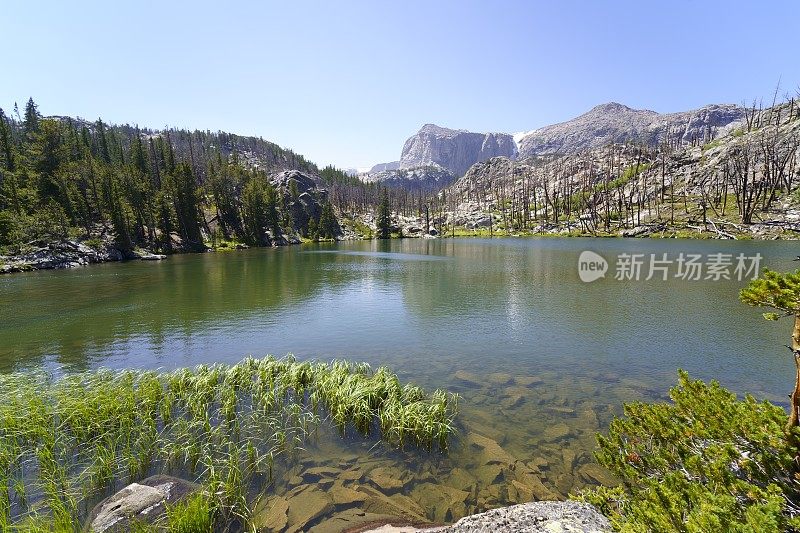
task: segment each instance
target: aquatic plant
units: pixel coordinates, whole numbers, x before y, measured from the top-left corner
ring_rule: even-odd
[[[0,530],[33,530],[45,523],[60,531],[80,531],[80,519],[88,514],[89,507],[120,486],[155,473],[173,473],[202,483],[206,500],[187,503],[188,508],[204,505],[217,522],[244,525],[250,518],[250,488],[254,480],[271,480],[275,457],[299,446],[326,420],[334,424],[342,434],[352,431],[363,436],[373,436],[394,445],[445,449],[453,427],[457,399],[439,390],[430,395],[414,385],[401,385],[397,376],[384,367],[373,372],[368,365],[338,361],[328,364],[271,358],[248,358],[235,365],[205,365],[168,372],[102,370],[54,378],[44,373],[18,373],[0,376]],[[176,521],[189,520],[176,508],[172,511]]]

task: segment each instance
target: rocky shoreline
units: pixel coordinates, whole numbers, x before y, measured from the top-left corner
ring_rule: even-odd
[[[49,269],[63,269],[100,263],[129,260],[141,260],[154,261],[166,259],[166,255],[152,253],[145,250],[138,250],[130,252],[125,252],[112,246],[104,245],[93,247],[83,242],[72,240],[46,243],[33,243],[30,250],[18,255],[6,256],[0,255],[0,274]]]
[[[420,219],[400,217],[393,229],[404,238],[503,237],[575,237],[633,238],[747,239],[752,240],[800,240],[800,222],[785,220],[765,221],[749,225],[718,223],[671,225],[663,223],[646,224],[609,233],[598,231],[589,231],[576,223],[538,226],[529,231],[512,233],[489,229],[500,220],[485,213],[474,212],[459,219],[460,225],[454,231],[441,234],[432,223],[426,232]],[[153,261],[167,259],[166,255],[153,253],[146,250],[122,251],[109,242],[92,247],[86,241],[65,240],[57,242],[45,242],[29,243],[29,251],[15,255],[0,255],[0,274],[5,274],[50,269],[63,269],[101,263],[134,260]],[[345,226],[341,240],[371,240],[371,236],[361,234]],[[301,239],[283,237],[286,245],[301,244]],[[368,226],[373,222],[370,216],[366,216],[358,221]],[[235,249],[249,248],[239,244]]]

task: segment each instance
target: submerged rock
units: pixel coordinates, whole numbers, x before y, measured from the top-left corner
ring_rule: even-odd
[[[511,375],[507,373],[501,372],[496,372],[488,375],[488,381],[493,384],[500,385],[507,385],[512,383],[513,379]]]
[[[593,462],[584,465],[579,469],[579,473],[587,482],[607,486],[616,486],[619,482],[610,472],[598,464]]]
[[[288,502],[288,522],[291,526],[290,531],[305,531],[308,524],[318,518],[329,513],[333,510],[333,503],[326,493],[321,490],[312,487],[298,494]]]
[[[565,423],[560,422],[547,426],[543,432],[543,436],[546,441],[553,442],[565,439],[573,434],[572,428]]]
[[[398,491],[404,487],[406,483],[404,472],[399,469],[386,466],[382,466],[376,468],[369,472],[368,479],[384,493],[389,494]]]
[[[478,387],[485,385],[485,381],[480,377],[475,374],[463,370],[459,370],[454,373],[453,377],[457,380],[467,385]]]
[[[412,492],[414,499],[425,502],[427,516],[433,518],[435,522],[439,523],[452,521],[456,517],[465,515],[467,511],[467,503],[470,496],[470,492],[457,489],[453,487],[431,483],[424,483],[415,487]]]
[[[270,500],[262,505],[257,506],[254,513],[253,524],[259,529],[264,529],[268,531],[281,531],[286,528],[288,521],[289,502],[284,498],[278,497]]]

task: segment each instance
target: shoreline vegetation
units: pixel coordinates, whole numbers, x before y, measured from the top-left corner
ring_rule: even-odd
[[[584,238],[610,238],[721,240],[800,240],[800,224],[771,222],[744,226],[732,223],[707,225],[686,224],[681,226],[671,226],[663,224],[650,224],[616,232],[593,231],[587,232],[569,225],[538,231],[507,232],[486,229],[453,228],[449,233],[440,235],[422,234],[396,228],[387,239],[422,238]],[[15,255],[0,255],[0,274],[7,274],[40,270],[71,268],[92,264],[133,260],[155,261],[167,259],[169,255],[199,252],[174,250],[169,254],[158,254],[146,249],[137,249],[126,252],[118,249],[109,239],[92,238],[44,242],[29,243],[27,252]],[[208,242],[204,252],[231,252],[251,248],[247,244],[235,241],[223,241],[215,243]],[[366,236],[355,234],[346,239],[302,239],[288,240],[279,246],[323,242],[333,242],[363,240],[375,240],[371,232]],[[355,227],[365,228],[351,223]]]
[[[176,522],[201,509],[219,526],[247,529],[257,496],[251,489],[272,479],[274,462],[313,437],[320,424],[330,424],[341,436],[354,435],[385,442],[389,446],[445,451],[454,428],[458,397],[439,390],[429,394],[413,384],[403,384],[386,367],[374,371],[367,365],[337,361],[327,364],[269,357],[261,359],[248,358],[232,366],[219,364],[165,372],[100,370],[53,379],[42,373],[0,375],[0,528],[4,531],[79,531],[93,504],[123,485],[157,474],[175,475],[197,482],[204,491],[185,505],[185,514],[173,509]]]

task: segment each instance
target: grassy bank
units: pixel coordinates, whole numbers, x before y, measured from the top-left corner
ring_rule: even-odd
[[[330,421],[342,432],[377,437],[394,446],[417,446],[444,449],[453,430],[455,398],[439,390],[429,394],[411,384],[401,385],[396,375],[384,368],[373,372],[368,365],[342,362],[316,363],[271,358],[245,360],[235,365],[201,366],[169,372],[127,371],[120,372],[96,371],[55,379],[43,374],[9,374],[0,379],[0,531],[80,531],[81,522],[95,502],[120,486],[155,473],[169,473],[200,482],[210,497],[206,505],[220,523],[245,525],[250,518],[251,488],[270,478],[276,456],[302,444],[320,423]]]

